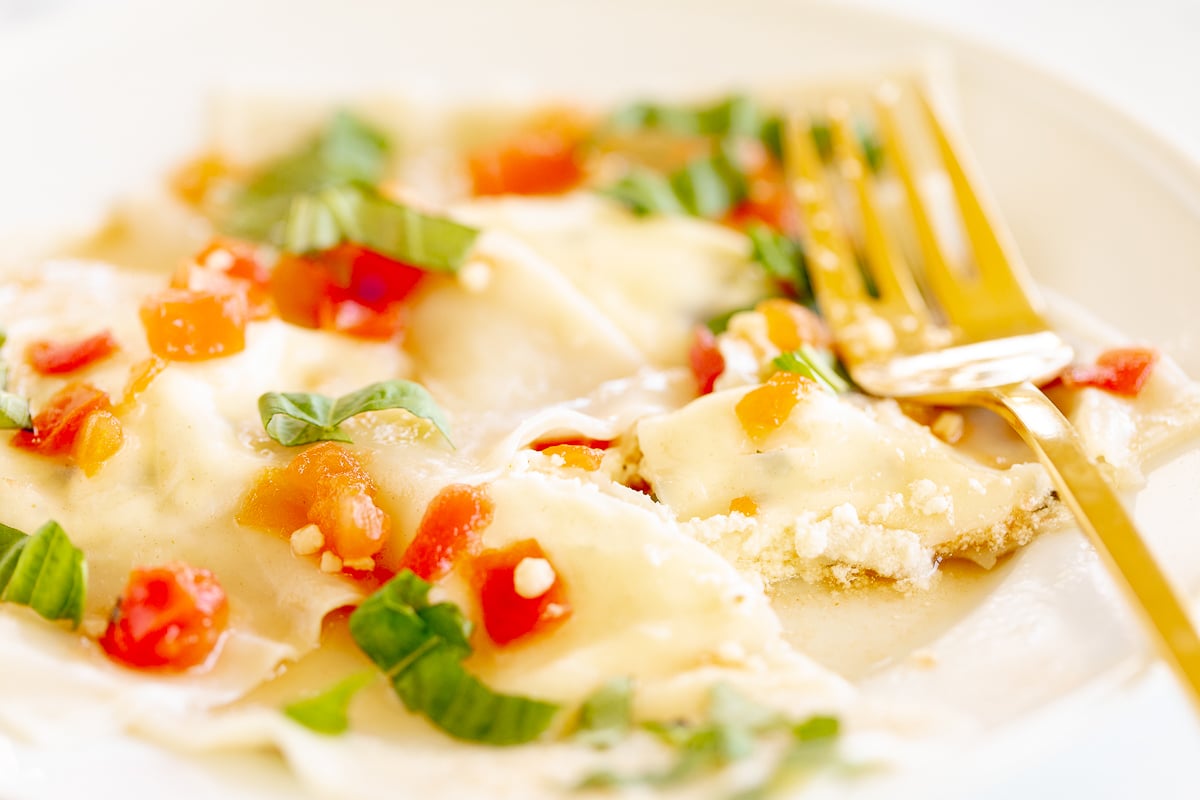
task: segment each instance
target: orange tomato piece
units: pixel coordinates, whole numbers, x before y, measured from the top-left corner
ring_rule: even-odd
[[[217,237],[174,275],[170,284],[172,288],[214,292],[220,294],[241,294],[245,299],[248,319],[259,320],[269,318],[275,312],[270,288],[271,270],[257,245],[239,240]]]
[[[204,154],[186,163],[171,178],[170,185],[175,194],[186,203],[193,205],[199,205],[205,201],[209,192],[215,184],[230,173],[230,167],[216,154]]]
[[[1159,358],[1158,352],[1148,348],[1117,348],[1102,353],[1094,365],[1077,365],[1066,370],[1061,377],[1065,385],[1076,387],[1092,387],[1129,397],[1136,397],[1148,381]]]
[[[232,355],[240,352],[245,348],[246,302],[244,296],[237,293],[224,293],[202,290],[166,289],[150,296],[144,300],[140,309],[140,315],[151,351],[159,357],[170,360],[197,361]]]
[[[124,441],[123,426],[114,414],[106,410],[96,410],[86,417],[75,440],[72,450],[72,458],[88,477],[94,475],[105,462],[119,451]]]
[[[831,345],[831,336],[821,319],[813,312],[801,305],[792,301],[780,298],[771,298],[757,304],[756,309],[766,320],[768,337],[774,345],[784,352],[790,352],[798,349],[803,343],[825,348]]]
[[[216,650],[228,623],[228,603],[224,590],[211,571],[176,562],[157,567],[140,567],[132,571],[127,585],[113,612],[108,627],[98,642],[110,657],[129,666],[180,671],[205,663]]]
[[[57,375],[71,373],[90,365],[109,356],[120,347],[110,331],[106,329],[96,334],[79,340],[64,342],[42,340],[31,343],[26,352],[27,359],[34,370],[43,375]]]
[[[554,117],[540,121],[506,141],[494,146],[479,149],[468,155],[467,162],[473,193],[478,196],[513,194],[520,195],[558,194],[574,188],[583,180],[583,165],[579,150],[581,134],[578,124],[565,117]]]
[[[542,632],[568,618],[572,612],[563,582],[555,570],[553,582],[547,590],[534,597],[523,596],[518,590],[516,575],[519,565],[526,559],[549,560],[536,540],[529,539],[516,542],[501,549],[483,552],[472,563],[472,573],[482,612],[483,626],[492,642],[502,647],[534,634]]]
[[[783,424],[798,403],[801,396],[816,386],[814,382],[796,373],[775,372],[765,383],[746,393],[735,406],[735,412],[744,430],[753,442],[759,443]]]
[[[408,569],[425,581],[436,581],[449,573],[461,557],[476,553],[481,545],[481,531],[492,523],[495,508],[484,486],[453,484],[444,488],[433,498],[425,512],[415,535],[402,556],[399,569]]]
[[[14,446],[44,455],[70,455],[80,431],[89,416],[96,411],[111,411],[111,403],[106,393],[87,383],[73,382],[59,390],[33,418],[34,431],[17,431],[11,441]]]
[[[244,495],[235,516],[236,521],[242,525],[286,535],[308,524],[307,504],[304,497],[288,480],[286,468],[267,468],[260,473],[251,489]]]
[[[567,467],[581,469],[587,471],[595,471],[600,467],[605,450],[580,445],[560,444],[547,447],[541,451],[548,455],[561,457]]]
[[[165,369],[167,362],[156,356],[152,356],[133,365],[130,369],[130,375],[125,387],[124,392],[117,411],[122,413],[128,411],[135,403],[139,395],[146,390],[157,376]]]
[[[716,380],[724,371],[726,366],[724,358],[717,345],[716,337],[707,326],[699,325],[694,328],[689,353],[689,363],[697,384],[698,394],[704,395],[712,392]]]

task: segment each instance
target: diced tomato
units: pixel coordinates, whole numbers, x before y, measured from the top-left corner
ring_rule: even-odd
[[[717,345],[716,337],[708,327],[701,325],[694,328],[689,353],[689,362],[696,381],[699,395],[704,395],[712,392],[716,380],[724,371],[726,366],[724,358]]]
[[[364,338],[385,339],[393,337],[403,329],[405,300],[417,287],[426,272],[356,245],[344,244],[323,253],[301,257],[285,257],[276,265],[271,281],[271,290],[281,317],[292,324],[335,331]]]
[[[105,462],[119,451],[124,442],[123,426],[117,417],[109,411],[97,410],[86,416],[72,449],[72,458],[88,477],[94,475]]]
[[[1148,381],[1159,358],[1159,352],[1148,348],[1120,348],[1106,351],[1100,355],[1094,365],[1077,365],[1066,370],[1061,377],[1065,385],[1076,387],[1092,387],[1129,397],[1136,397]]]
[[[732,499],[730,503],[730,513],[738,513],[750,517],[755,516],[758,512],[758,504],[752,497],[744,495]]]
[[[819,316],[807,308],[793,301],[781,298],[771,298],[757,304],[756,310],[764,316],[767,326],[768,339],[783,352],[795,351],[804,343],[824,348],[831,346],[832,338],[824,323]]]
[[[374,503],[377,486],[353,452],[337,442],[320,442],[299,453],[285,469],[266,469],[243,498],[235,519],[241,524],[287,535],[311,522],[320,528],[328,549],[345,561],[372,558],[378,554],[390,536],[392,519]]]
[[[569,617],[572,610],[566,598],[566,591],[562,581],[554,570],[553,583],[544,591],[532,597],[523,596],[519,591],[516,577],[518,566],[526,559],[549,560],[536,540],[529,539],[513,543],[502,549],[486,551],[475,559],[472,566],[473,579],[480,599],[484,627],[490,639],[499,646],[505,646],[557,624]]]
[[[116,410],[120,413],[125,413],[133,407],[141,393],[145,391],[165,368],[168,362],[156,356],[152,356],[135,364],[130,368],[130,372],[120,404]]]
[[[34,431],[18,431],[10,441],[14,446],[44,455],[70,455],[79,433],[90,414],[99,411],[111,411],[111,403],[106,393],[87,383],[73,382],[58,391],[33,418]]]
[[[583,180],[583,165],[579,150],[581,134],[578,124],[566,118],[559,117],[544,120],[499,145],[480,149],[470,154],[467,160],[474,195],[481,196],[511,194],[522,195],[558,194],[574,188]]]
[[[245,346],[245,328],[247,316],[245,298],[239,294],[197,290],[167,289],[146,297],[140,309],[140,315],[151,351],[157,356],[170,360],[197,361],[232,355],[241,352]]]
[[[776,161],[763,153],[757,159],[757,164],[749,172],[747,197],[730,211],[725,223],[742,230],[754,222],[760,222],[779,232],[794,236],[799,232],[799,211],[792,193],[788,189],[782,170]]]
[[[215,651],[227,626],[229,609],[225,593],[214,575],[208,570],[177,562],[158,567],[142,567],[133,570],[126,587],[113,612],[108,627],[98,642],[110,657],[132,667],[183,670],[205,663]]]
[[[542,451],[555,447],[564,445],[573,446],[579,446],[602,450],[608,449],[612,444],[612,440],[601,440],[582,437],[553,437],[539,440],[529,445],[530,449]]]
[[[565,466],[590,471],[595,471],[600,467],[604,454],[604,450],[575,444],[560,444],[547,447],[542,451],[549,456],[556,456],[563,459]]]
[[[759,443],[783,424],[787,419],[803,394],[817,386],[813,381],[796,373],[786,372],[776,372],[763,384],[745,394],[735,406],[735,412],[744,430],[753,442]]]
[[[274,304],[271,295],[271,267],[264,257],[260,248],[252,243],[235,239],[215,238],[187,264],[174,275],[171,282],[171,288],[207,291],[223,294],[242,294],[246,302],[248,318],[256,320],[267,319],[274,313]]]
[[[117,350],[119,346],[110,330],[105,330],[84,339],[67,342],[59,342],[43,340],[31,343],[26,352],[27,359],[35,371],[45,375],[67,374],[81,369],[107,357]]]
[[[476,553],[481,545],[481,531],[491,524],[495,508],[484,486],[454,484],[445,487],[434,497],[427,508],[416,533],[401,559],[399,570],[408,569],[425,581],[436,581],[450,572],[461,557]]]

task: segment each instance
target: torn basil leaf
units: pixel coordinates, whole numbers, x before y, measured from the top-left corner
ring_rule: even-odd
[[[347,112],[343,111],[335,115],[321,132],[301,149],[270,164],[236,195],[223,221],[224,230],[232,235],[264,241],[274,240],[293,200],[298,195],[315,193],[327,188],[360,182],[374,184],[382,177],[390,147],[383,135]]]
[[[812,380],[833,393],[842,393],[850,391],[850,384],[838,373],[832,357],[804,343],[795,351],[782,354],[774,359],[773,365],[777,370],[799,374]]]
[[[28,400],[18,395],[7,391],[8,377],[8,366],[0,361],[0,430],[7,429],[18,429],[33,430],[33,425]],[[0,328],[0,348],[6,342],[7,336],[4,330]]]
[[[626,737],[632,728],[632,680],[626,677],[612,679],[586,699],[581,707],[573,736],[574,740],[599,748],[611,747]]]
[[[494,692],[465,670],[461,662],[473,651],[468,640],[473,627],[458,607],[450,603],[431,604],[428,597],[431,585],[406,569],[365,600],[350,616],[349,629],[357,645],[386,675],[407,709],[425,715],[432,723],[457,739],[501,746],[520,744],[535,740],[546,730],[558,710],[557,704]]]
[[[812,292],[808,276],[807,261],[803,250],[798,242],[760,222],[755,222],[747,227],[746,234],[751,244],[751,259],[762,266],[769,275],[783,285],[794,298],[801,302],[811,302]]]
[[[86,563],[82,551],[73,545],[62,528],[54,520],[45,524],[31,536],[11,527],[0,525],[0,601],[28,606],[47,620],[69,620],[75,628],[82,620],[87,578]]]
[[[713,155],[695,159],[669,176],[663,176],[646,169],[634,169],[614,184],[601,190],[601,193],[620,201],[637,215],[658,214],[687,214],[709,219],[722,217],[747,196],[747,180],[736,159],[731,142],[723,142]]]
[[[401,409],[433,423],[446,439],[450,441],[448,420],[429,392],[419,384],[399,379],[374,383],[335,400],[317,393],[292,393],[270,392],[259,397],[258,406],[263,425],[270,437],[284,446],[297,446],[325,440],[347,442],[353,441],[339,426],[349,418],[365,412],[389,409]]]
[[[647,102],[638,102],[619,109],[610,116],[608,125],[612,130],[623,131],[642,129],[655,129],[681,135],[728,137],[758,137],[762,128],[761,111],[751,99],[742,94],[736,94],[709,105],[696,107],[677,106]]]
[[[337,735],[345,732],[349,728],[348,707],[355,695],[376,678],[370,671],[350,676],[338,682],[328,689],[313,696],[291,703],[284,708],[284,713],[291,719],[315,732],[327,735]]]

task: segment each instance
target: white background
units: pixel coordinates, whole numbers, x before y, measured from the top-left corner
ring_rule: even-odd
[[[1166,141],[1200,160],[1200,0],[854,0],[855,4],[917,17],[1020,56],[1126,110],[1160,133]],[[1159,667],[1102,711],[1092,731],[1064,743],[1019,774],[997,775],[995,787],[974,800],[1071,798],[1180,800],[1200,798],[1200,724],[1166,670]],[[31,25],[72,5],[112,0],[0,0],[0,29]]]

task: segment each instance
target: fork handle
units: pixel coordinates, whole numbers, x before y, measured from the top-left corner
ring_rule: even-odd
[[[1192,701],[1200,708],[1200,638],[1180,596],[1161,569],[1108,481],[1087,455],[1077,431],[1042,391],[1028,382],[992,389],[980,402],[1003,416],[1033,449],[1048,470],[1060,495],[1105,561],[1109,569],[1156,634],[1157,646],[1189,691]]]

